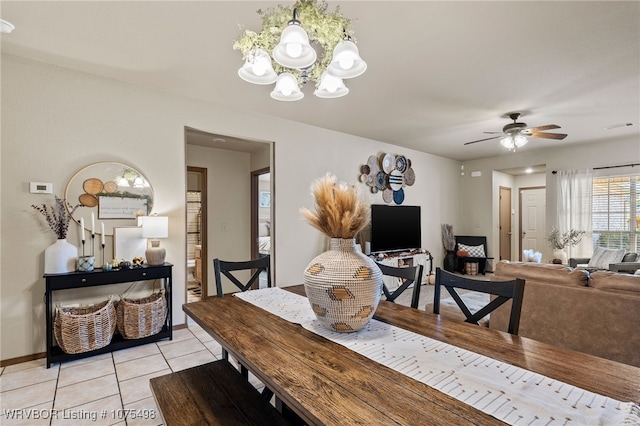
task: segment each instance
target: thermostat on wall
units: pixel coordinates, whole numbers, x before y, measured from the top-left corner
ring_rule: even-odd
[[[30,193],[36,193],[51,194],[53,191],[53,187],[52,183],[32,182],[30,182]]]

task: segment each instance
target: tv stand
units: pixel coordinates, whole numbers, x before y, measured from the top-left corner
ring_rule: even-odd
[[[414,249],[416,250],[405,251],[381,252],[371,255],[374,261],[388,266],[397,267],[423,265],[424,268],[422,280],[422,284],[428,284],[429,275],[433,272],[433,258],[429,251],[422,249]],[[389,289],[396,289],[400,284],[399,279],[386,276],[382,278]]]

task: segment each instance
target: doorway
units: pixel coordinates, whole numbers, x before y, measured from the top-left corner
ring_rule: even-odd
[[[271,255],[272,249],[272,236],[271,203],[271,177],[270,168],[266,167],[251,172],[251,258],[255,259],[266,256]],[[259,287],[266,287],[267,283],[266,276],[261,276],[259,282]]]
[[[500,186],[499,191],[499,260],[511,260],[512,245],[511,241],[512,233],[512,221],[511,192],[511,188]]]
[[[207,297],[207,244],[207,203],[207,168],[187,166],[186,218],[187,222],[186,228],[187,232],[187,302],[199,301]]]
[[[549,258],[545,252],[545,235],[546,191],[546,187],[524,187],[519,190],[520,218],[520,260],[522,260],[522,250],[531,250],[542,253],[544,259]]]

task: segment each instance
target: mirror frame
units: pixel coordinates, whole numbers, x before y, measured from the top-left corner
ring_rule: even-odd
[[[138,226],[137,215],[150,215],[153,209],[154,191],[149,181],[141,172],[129,165],[117,162],[97,162],[84,167],[75,173],[69,180],[65,189],[65,199],[71,208],[77,204],[81,204],[83,208],[77,209],[72,217],[75,222],[80,226],[80,217],[84,218],[85,224],[85,230],[91,232],[91,213],[93,213],[96,220],[96,229],[93,230],[96,235],[102,235],[101,227],[98,223],[103,223],[105,228],[105,237],[114,235],[114,227]],[[123,177],[129,186],[124,186],[118,177]],[[143,181],[136,182],[136,187],[132,186],[137,177]]]

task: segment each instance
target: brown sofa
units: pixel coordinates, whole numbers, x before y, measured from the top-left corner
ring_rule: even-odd
[[[619,274],[608,271],[589,272],[561,265],[512,262],[501,261],[497,263],[492,280],[526,279],[519,335],[565,348],[640,367],[640,275]],[[506,331],[510,306],[508,303],[491,314],[490,327]]]

